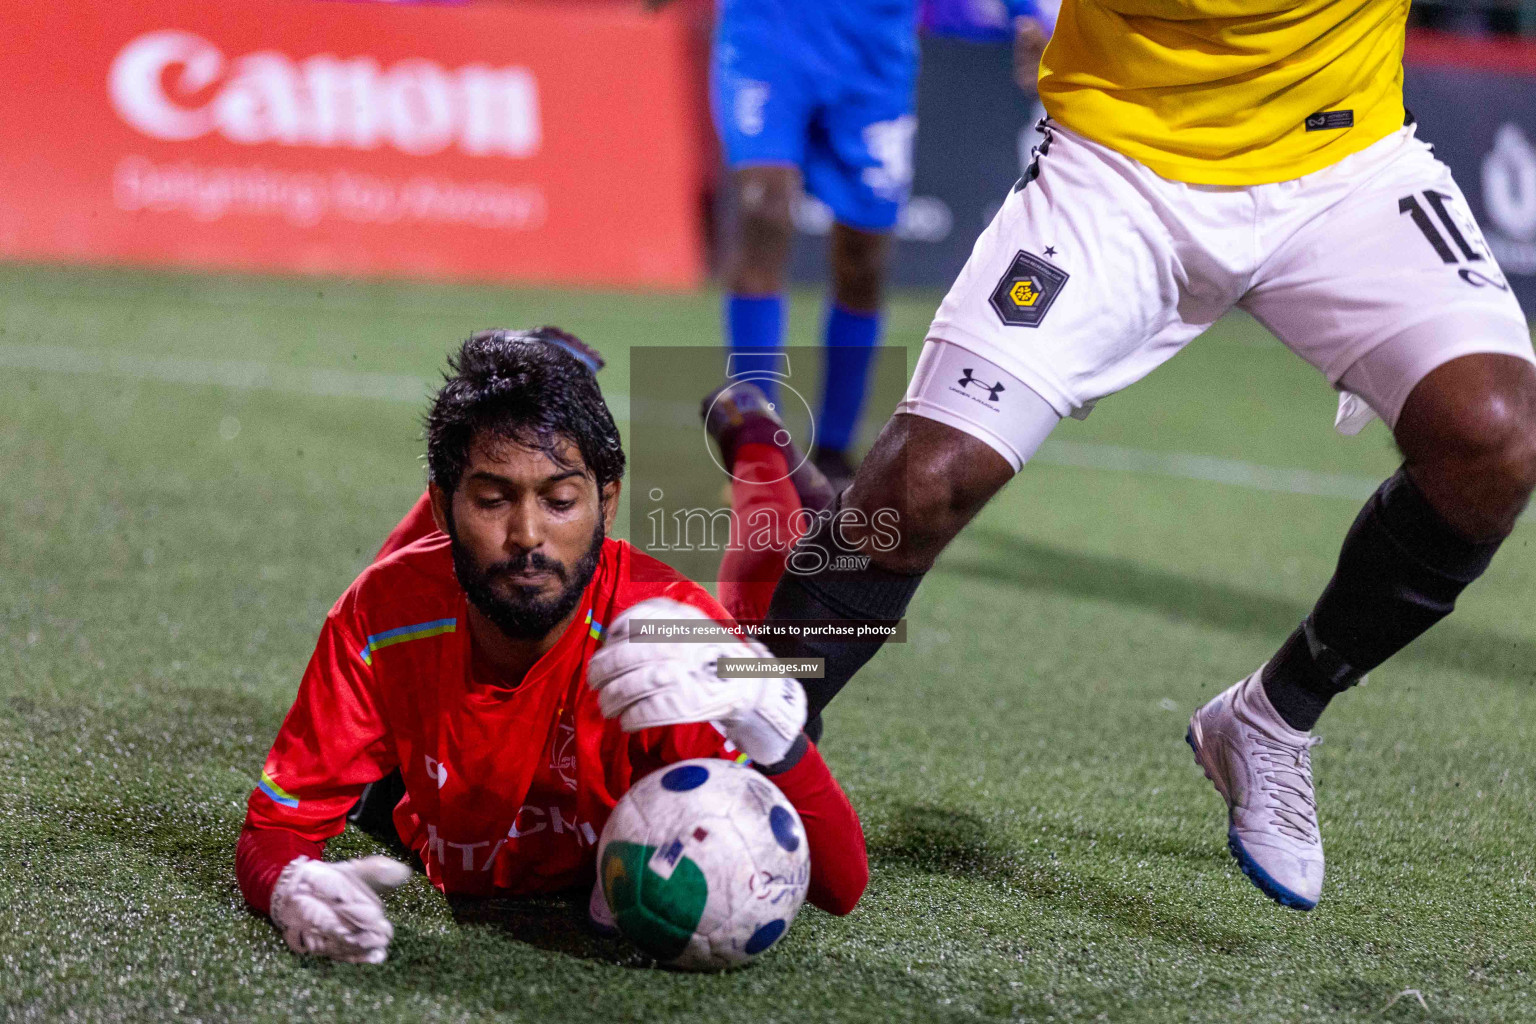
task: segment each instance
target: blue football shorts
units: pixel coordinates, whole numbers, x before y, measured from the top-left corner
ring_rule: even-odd
[[[910,190],[915,129],[913,66],[890,67],[880,76],[831,73],[826,63],[796,44],[791,33],[733,35],[723,25],[714,45],[711,79],[712,109],[728,168],[758,165],[791,165],[801,169],[805,190],[827,204],[840,224],[879,233],[892,229]]]

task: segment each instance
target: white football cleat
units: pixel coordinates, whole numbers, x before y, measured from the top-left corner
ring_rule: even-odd
[[[1324,863],[1310,763],[1310,749],[1319,739],[1286,725],[1269,700],[1260,681],[1261,669],[1214,698],[1192,716],[1186,738],[1201,768],[1227,803],[1229,814],[1228,846],[1244,874],[1267,896],[1286,907],[1308,911],[1318,904],[1324,876]]]

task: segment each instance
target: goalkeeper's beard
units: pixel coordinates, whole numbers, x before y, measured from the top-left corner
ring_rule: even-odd
[[[449,534],[455,573],[471,604],[505,635],[514,640],[537,640],[543,638],[572,612],[595,572],[605,537],[603,521],[599,518],[588,550],[569,567],[538,552],[526,552],[513,558],[482,567],[459,541],[450,525]],[[548,597],[542,595],[543,588],[535,585],[496,585],[499,579],[531,570],[548,572],[563,585],[558,593]]]

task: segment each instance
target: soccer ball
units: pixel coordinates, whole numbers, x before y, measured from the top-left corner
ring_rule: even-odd
[[[602,892],[623,935],[665,965],[691,970],[720,970],[747,963],[774,945],[787,930],[807,894],[810,866],[808,844],[800,817],[779,789],[757,771],[729,761],[707,758],[679,762],[640,779],[616,805],[603,831],[597,854]]]

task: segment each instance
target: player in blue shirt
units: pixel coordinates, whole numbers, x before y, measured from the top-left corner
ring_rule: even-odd
[[[829,207],[835,219],[830,238],[831,294],[824,325],[826,356],[823,393],[815,424],[815,462],[837,484],[853,475],[847,453],[865,396],[873,350],[880,340],[882,296],[891,233],[911,184],[918,54],[916,34],[919,0],[720,0],[711,67],[712,104],[735,203],[725,257],[725,335],[738,371],[769,367],[753,357],[782,347],[785,321],[785,278],[794,226],[791,212],[802,187]],[[1037,45],[1027,27],[1036,13],[1035,0],[1006,0],[1006,9],[1018,19],[1020,45]],[[773,382],[758,380],[775,399]],[[654,10],[667,0],[647,0]]]

